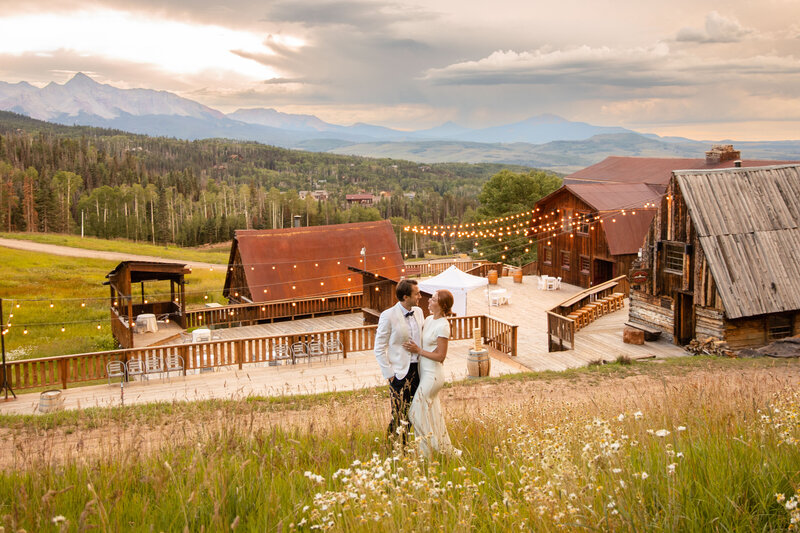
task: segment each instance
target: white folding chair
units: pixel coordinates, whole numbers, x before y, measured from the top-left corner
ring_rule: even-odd
[[[547,277],[545,276],[540,276],[537,285],[538,290],[545,290],[546,288]]]

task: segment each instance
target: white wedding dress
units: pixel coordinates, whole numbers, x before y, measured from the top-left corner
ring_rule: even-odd
[[[416,438],[421,450],[425,457],[431,457],[434,450],[442,454],[461,455],[461,451],[452,446],[445,422],[438,395],[444,384],[444,372],[442,363],[420,356],[419,365],[420,382],[409,410],[409,419],[412,424]],[[434,320],[432,316],[428,316],[425,320],[422,330],[422,349],[429,352],[436,350],[438,337],[450,338],[450,329],[448,320],[444,317]]]

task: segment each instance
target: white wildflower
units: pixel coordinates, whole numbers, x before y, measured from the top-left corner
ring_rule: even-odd
[[[648,478],[650,476],[647,474],[648,473],[643,471],[641,474],[641,479],[644,480]]]
[[[622,422],[624,420],[625,416],[624,414],[619,414],[617,418],[619,422]]]
[[[66,519],[63,515],[57,515],[52,518],[52,522],[55,524],[58,524],[67,520]]]
[[[642,419],[644,415],[643,414],[641,411],[638,411],[634,413],[634,416],[636,420]]]
[[[665,429],[660,429],[655,432],[655,435],[659,437],[665,437],[669,435],[670,433],[671,432]]]
[[[677,431],[686,431],[687,428],[686,427],[681,425],[677,427]]]

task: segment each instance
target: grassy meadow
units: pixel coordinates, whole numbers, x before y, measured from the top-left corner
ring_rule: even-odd
[[[423,460],[414,450],[387,445],[384,430],[388,415],[387,391],[380,389],[286,400],[250,398],[233,401],[131,407],[29,417],[3,417],[1,435],[14,458],[7,457],[0,472],[0,524],[8,531],[140,530],[145,531],[513,531],[786,531],[800,521],[796,493],[800,478],[800,394],[796,389],[800,368],[797,362],[734,361],[694,358],[668,364],[638,363],[629,366],[459,383],[445,389],[444,401],[451,436],[464,455]]]
[[[107,275],[119,262],[95,259],[66,257],[5,248],[0,248],[3,259],[0,268],[0,295],[3,299],[4,321],[12,324],[5,337],[7,354],[12,359],[41,357],[115,349],[110,327],[109,306],[109,288],[103,285]],[[225,272],[196,269],[186,277],[187,306],[200,305],[208,300],[223,303],[221,292],[224,283]],[[145,284],[147,295],[162,293],[169,299],[169,282]],[[128,246],[120,244],[117,252]],[[126,250],[132,253],[140,253],[133,250]]]
[[[44,244],[48,244],[99,251],[115,252],[158,257],[177,260],[202,262],[226,265],[228,261],[230,250],[230,244],[218,245],[200,248],[184,248],[173,245],[155,245],[142,241],[136,242],[124,239],[104,239],[66,234],[38,233],[0,232],[0,238],[23,240]]]

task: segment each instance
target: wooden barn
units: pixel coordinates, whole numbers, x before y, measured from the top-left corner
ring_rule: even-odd
[[[537,203],[531,221],[529,235],[536,238],[538,270],[540,274],[561,278],[562,282],[587,288],[628,273],[638,253],[662,195],[657,187],[644,184],[592,183],[564,185]],[[627,280],[623,280],[618,287],[623,293],[628,291]]]
[[[645,239],[642,259],[634,268],[631,279],[637,281],[630,293],[630,321],[660,330],[679,344],[714,337],[727,341],[731,349],[760,346],[780,338],[800,333],[800,165],[782,165],[757,168],[739,168],[705,171],[675,171]]]
[[[270,230],[237,230],[233,240],[223,294],[232,303],[259,303],[271,301],[322,297],[362,292],[362,278],[347,269],[351,266],[391,278],[399,278],[404,273],[404,264],[392,226],[388,220],[381,221],[322,226],[289,228]]]

